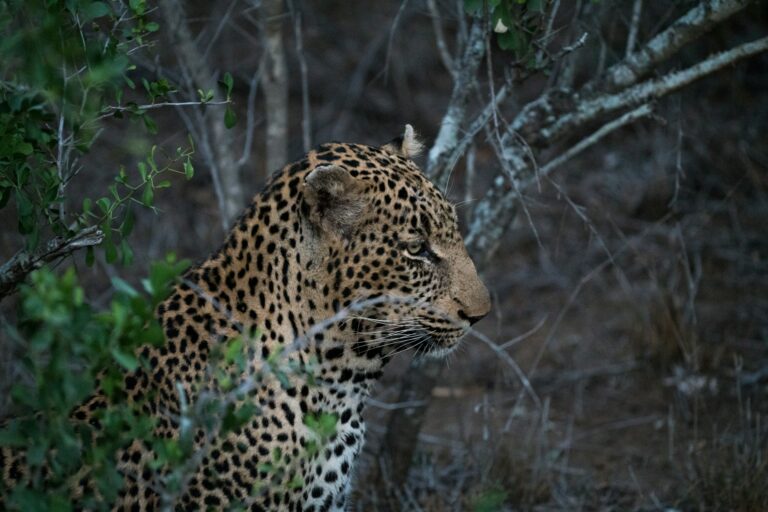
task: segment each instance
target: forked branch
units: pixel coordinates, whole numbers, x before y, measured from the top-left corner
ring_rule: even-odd
[[[97,245],[103,241],[104,234],[96,225],[83,229],[68,238],[58,237],[49,240],[44,246],[33,252],[23,251],[18,252],[9,260],[0,267],[0,300],[15,291],[18,285],[33,271],[48,263],[56,262],[77,250]]]

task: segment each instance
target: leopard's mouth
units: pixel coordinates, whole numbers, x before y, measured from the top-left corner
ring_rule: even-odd
[[[367,325],[368,329],[362,329],[363,325],[358,320],[352,324],[353,330],[360,337],[355,348],[360,353],[380,353],[388,357],[410,350],[417,356],[440,358],[447,356],[457,348],[469,329],[465,322],[458,321],[454,322],[443,318],[436,319],[427,317],[410,317],[410,320],[389,324],[388,320],[382,324],[374,323]]]
[[[433,358],[441,358],[446,356],[455,351],[468,331],[468,328],[455,326],[430,326],[422,323],[421,328],[427,335],[423,343],[417,350],[417,354],[424,355]]]

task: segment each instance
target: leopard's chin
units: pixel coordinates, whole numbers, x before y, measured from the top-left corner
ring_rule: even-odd
[[[431,336],[425,343],[426,346],[420,350],[423,355],[431,359],[441,359],[446,357],[455,351],[459,347],[466,332],[462,329],[458,329],[455,333],[445,334],[439,337]]]

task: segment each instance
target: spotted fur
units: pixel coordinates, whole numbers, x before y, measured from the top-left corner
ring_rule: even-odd
[[[250,345],[249,372],[264,371],[266,362],[280,351],[283,360],[312,373],[310,380],[299,371],[282,384],[271,374],[246,397],[261,408],[249,423],[206,446],[199,468],[188,483],[177,510],[224,509],[242,503],[250,510],[343,511],[356,456],[360,452],[365,432],[362,413],[366,399],[388,360],[397,352],[411,348],[425,354],[442,354],[454,348],[471,323],[488,313],[490,298],[462,244],[454,208],[409,158],[417,148],[412,128],[407,127],[405,135],[382,147],[341,143],[325,144],[277,172],[236,223],[218,252],[187,273],[156,313],[165,331],[165,344],[160,348],[145,347],[139,352],[151,370],[139,370],[124,378],[128,396],[158,418],[157,436],[178,438],[179,382],[191,401],[204,389],[217,390],[220,384],[208,372],[213,347],[243,333],[259,333]],[[135,511],[156,510],[160,504],[148,465],[152,452],[137,441],[117,455],[127,480],[115,510]],[[318,438],[306,425],[308,415],[332,414],[338,418],[337,430],[316,449],[308,449]],[[3,450],[0,454],[5,482],[23,481],[20,455]],[[93,412],[108,405],[102,396],[96,396],[74,412],[75,419],[88,420]],[[281,471],[267,471],[279,449]],[[206,445],[202,431],[194,439],[201,451]]]

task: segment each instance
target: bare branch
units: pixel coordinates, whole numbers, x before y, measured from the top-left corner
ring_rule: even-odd
[[[677,72],[673,72],[661,78],[644,82],[619,93],[611,95],[604,95],[579,103],[573,113],[559,117],[552,127],[541,130],[541,134],[544,139],[552,141],[566,131],[594,120],[603,115],[668,95],[704,77],[738,61],[768,50],[768,36],[755,41],[743,44],[732,49],[715,54],[691,67]]]
[[[31,253],[24,251],[20,251],[0,267],[0,299],[14,292],[16,288],[26,277],[30,273],[47,263],[54,262],[66,256],[79,249],[100,244],[104,238],[104,234],[96,225],[83,229],[68,238],[58,237],[52,239],[39,249]]]
[[[209,55],[213,47],[217,41],[222,32],[224,27],[230,22],[232,10],[239,0],[233,0],[227,8],[223,16],[220,17],[219,22],[213,36],[211,38],[202,56],[203,59],[207,61]]]
[[[458,142],[458,136],[465,117],[468,98],[479,65],[485,53],[486,32],[487,28],[485,20],[481,18],[475,18],[460,61],[457,68],[452,95],[435,142],[429,153],[427,167],[427,172],[433,179],[439,188],[444,189],[447,182],[449,158]]]
[[[445,181],[447,184],[454,167],[463,154],[464,155],[468,147],[472,142],[479,131],[485,127],[500,104],[506,99],[509,89],[508,85],[504,85],[490,102],[468,127],[461,138],[452,149],[450,153],[445,160],[445,170],[446,176]]]
[[[548,176],[552,171],[588,148],[594,145],[609,134],[641,118],[652,114],[652,110],[650,104],[644,104],[637,108],[610,122],[605,124],[589,136],[583,139],[539,169],[539,176]]]
[[[665,30],[656,36],[639,50],[629,55],[625,59],[609,68],[602,78],[586,86],[585,91],[589,92],[595,90],[614,91],[632,84],[649,72],[660,63],[668,59],[685,45],[699,37],[731,16],[742,10],[754,0],[707,0],[700,3],[674,22]]]
[[[430,12],[431,19],[435,36],[438,53],[445,68],[453,75],[455,75],[455,67],[453,58],[450,54],[446,41],[442,25],[442,19],[435,0],[427,0],[427,5]]]
[[[515,127],[531,136],[525,140],[533,147],[540,148],[581,130],[584,126],[605,116],[668,95],[693,82],[740,60],[768,50],[768,37],[766,37],[714,55],[687,69],[671,73],[661,78],[644,82],[617,94],[607,94],[579,103],[566,91],[559,91],[560,97],[550,93],[527,105],[513,122],[510,129],[503,138],[505,159],[510,169],[508,179],[517,181],[523,187],[529,185],[533,176],[533,168],[526,154],[527,149],[515,141]],[[487,256],[493,253],[498,242],[515,215],[515,188],[503,176],[498,176],[482,200],[476,205],[466,242],[471,253]],[[598,130],[601,136],[644,115],[642,107],[606,127],[612,130]]]
[[[633,6],[632,17],[630,22],[625,53],[625,57],[627,58],[631,57],[633,51],[636,44],[642,9],[642,0],[635,0]]]
[[[220,101],[211,101],[207,102],[199,101],[163,102],[133,106],[131,107],[119,106],[107,106],[102,109],[102,114],[96,119],[103,119],[117,112],[136,111],[136,110],[141,111],[151,110],[168,107],[186,107],[210,105],[225,105],[230,102],[221,99]]]
[[[409,0],[402,0],[391,26],[389,32],[383,73],[385,81],[386,81],[388,74],[390,59],[392,54],[392,50],[394,42],[394,38],[401,19],[406,9]]]
[[[546,47],[550,41],[553,33],[553,24],[559,10],[560,4],[560,0],[554,0],[551,5],[547,18],[546,27],[543,35],[541,38],[540,47],[535,58],[539,67],[544,60],[546,51]]]
[[[533,401],[537,408],[541,408],[542,402],[531,385],[530,380],[511,356],[506,351],[487,336],[475,329],[470,328],[470,334],[484,343],[500,357],[511,368],[522,384],[522,391],[526,392]]]
[[[249,91],[247,100],[246,129],[245,140],[241,157],[237,162],[238,168],[246,164],[251,155],[251,151],[253,142],[253,137],[256,124],[255,100],[265,60],[263,58],[257,70],[253,74],[249,84]]]

